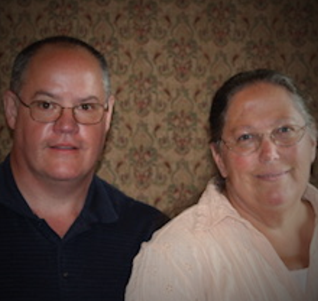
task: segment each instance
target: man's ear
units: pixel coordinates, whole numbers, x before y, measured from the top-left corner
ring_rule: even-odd
[[[219,148],[221,147],[215,143],[211,143],[210,145],[210,149],[212,154],[212,156],[217,167],[219,171],[223,178],[226,178],[227,176],[227,169],[224,163],[224,161],[221,153]]]
[[[18,110],[18,106],[16,101],[16,97],[14,93],[12,91],[8,90],[4,92],[3,101],[4,107],[4,111],[7,123],[9,128],[13,130],[15,129],[16,122],[17,120]]]
[[[115,101],[115,97],[112,95],[111,95],[108,100],[108,108],[105,114],[106,114],[106,122],[105,127],[106,125],[106,129],[107,133],[109,131],[112,118],[113,112]]]

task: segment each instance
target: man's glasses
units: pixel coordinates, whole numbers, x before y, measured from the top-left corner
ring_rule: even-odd
[[[63,110],[68,109],[72,110],[73,117],[77,123],[81,124],[88,125],[96,124],[102,121],[105,112],[108,108],[108,104],[92,103],[84,103],[71,107],[64,107],[57,103],[43,100],[37,100],[27,104],[16,94],[15,94],[21,104],[30,109],[30,114],[33,120],[43,123],[49,123],[54,122],[60,118],[62,114]]]
[[[225,144],[229,150],[241,155],[248,155],[258,150],[262,142],[264,136],[268,135],[273,143],[278,146],[288,147],[294,145],[300,141],[304,135],[307,125],[305,124],[304,126],[292,125],[286,125],[281,127],[275,128],[272,132],[268,134],[254,133],[245,133],[236,137],[230,141],[220,140]]]

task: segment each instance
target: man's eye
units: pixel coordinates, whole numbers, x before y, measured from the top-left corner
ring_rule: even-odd
[[[53,103],[45,101],[35,101],[33,104],[34,107],[40,110],[51,110],[55,109],[56,106]]]
[[[77,107],[80,110],[87,111],[94,110],[96,109],[96,105],[92,103],[84,103],[86,104],[82,104]]]

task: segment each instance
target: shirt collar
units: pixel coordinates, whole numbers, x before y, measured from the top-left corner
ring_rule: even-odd
[[[81,212],[79,218],[87,224],[96,223],[113,223],[119,218],[114,207],[112,199],[108,192],[106,183],[95,175],[90,186],[84,207]],[[3,204],[22,215],[32,218],[38,218],[32,211],[18,189],[12,171],[10,163],[10,156],[9,154],[1,165],[0,174],[0,188],[3,193],[0,199],[0,204]]]
[[[90,186],[85,204],[81,214],[85,220],[94,223],[100,222],[105,223],[110,223],[114,222],[118,219],[118,215],[115,209],[112,201],[104,181],[95,175]]]
[[[213,178],[208,184],[198,203],[197,215],[198,214],[197,224],[197,228],[203,229],[201,228],[207,229],[212,226],[228,218],[230,218],[241,222],[249,226],[250,224],[248,221],[241,217],[231,204],[224,194],[218,191],[218,189],[214,183]],[[305,191],[304,196],[312,205],[317,217],[318,215],[318,191],[316,187],[309,183],[308,183]],[[318,223],[318,218],[316,218],[316,222]]]

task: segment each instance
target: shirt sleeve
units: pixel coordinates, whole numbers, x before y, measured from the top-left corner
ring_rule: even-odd
[[[178,300],[187,301],[205,300],[204,293],[204,280],[202,276],[202,267],[195,258],[197,253],[190,244],[181,245],[178,243],[167,243],[153,244],[150,242],[143,245],[141,251],[137,256],[134,261],[133,271],[126,291],[126,301],[174,301]]]

